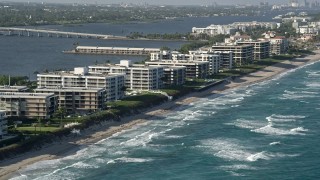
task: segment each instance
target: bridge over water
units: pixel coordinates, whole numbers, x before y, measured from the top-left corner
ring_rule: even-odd
[[[0,27],[0,32],[2,32],[2,34],[10,36],[16,35],[21,36],[36,36],[41,37],[45,36],[52,37],[63,37],[70,38],[74,37],[79,38],[87,38],[106,39],[127,39],[127,37],[123,36],[118,36],[101,34],[83,33],[74,32],[60,31],[54,30],[38,29],[22,28],[4,27]]]

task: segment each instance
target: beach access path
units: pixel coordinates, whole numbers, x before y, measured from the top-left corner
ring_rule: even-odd
[[[223,83],[201,92],[194,92],[174,101],[169,101],[139,114],[122,118],[121,122],[114,122],[108,121],[91,127],[81,132],[81,135],[77,136],[70,135],[59,140],[57,138],[56,142],[46,145],[39,150],[31,151],[13,158],[0,161],[0,179],[8,179],[16,175],[19,175],[18,170],[40,161],[49,160],[60,158],[74,154],[79,150],[99,141],[107,138],[117,133],[120,133],[125,130],[133,128],[134,126],[147,124],[149,119],[165,117],[166,114],[174,111],[178,107],[189,104],[209,95],[225,93],[225,91],[239,87],[251,85],[263,81],[268,80],[282,73],[302,66],[320,60],[320,50],[317,50],[315,55],[309,55],[303,58],[297,58],[289,61],[289,60],[269,66],[256,72],[240,77],[228,82]]]

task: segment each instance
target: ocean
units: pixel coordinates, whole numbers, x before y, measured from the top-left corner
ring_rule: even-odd
[[[97,143],[81,149],[76,154],[59,159],[39,162],[19,171],[20,176],[12,179],[90,179],[94,180],[107,179],[211,179],[318,179],[320,175],[319,167],[320,161],[320,128],[320,61],[287,72],[279,75],[270,80],[248,86],[226,91],[219,95],[212,95],[201,99],[186,106],[179,107],[163,118],[154,117],[147,124],[141,125],[114,135]]]

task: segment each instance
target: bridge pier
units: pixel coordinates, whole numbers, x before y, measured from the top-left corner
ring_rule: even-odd
[[[52,34],[50,33],[48,33],[48,37],[52,37]]]

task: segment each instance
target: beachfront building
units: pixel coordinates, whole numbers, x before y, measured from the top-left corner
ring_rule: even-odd
[[[7,128],[8,130],[7,125],[7,120],[6,111],[0,110],[0,139],[2,139],[4,135],[5,136],[7,133]]]
[[[30,89],[26,86],[10,86],[6,85],[4,86],[0,86],[0,92],[26,92]]]
[[[125,86],[124,82],[125,76],[122,74],[115,74],[111,73],[107,74],[103,73],[95,73],[93,74],[89,72],[87,67],[80,67],[78,68],[74,68],[74,71],[60,71],[38,74],[37,77],[37,82],[38,88],[49,88],[53,89],[58,88],[76,88],[74,87],[83,88],[104,88],[106,91],[106,100],[111,101],[121,99],[124,95],[123,87]]]
[[[163,81],[164,87],[171,86],[181,85],[185,84],[186,74],[186,67],[184,66],[163,66],[164,68],[164,75],[162,79]],[[148,65],[151,66],[159,66],[157,65]]]
[[[127,55],[148,55],[151,53],[155,53],[160,52],[160,49],[158,48],[139,48],[121,47],[106,47],[88,46],[77,46],[74,52],[76,53],[91,54],[108,54]]]
[[[202,61],[209,62],[209,70],[208,74],[211,75],[218,73],[220,67],[221,59],[220,55],[216,54],[212,54],[204,53],[200,51],[189,51],[189,54],[183,54],[176,51],[162,51],[158,53],[152,53],[151,56],[151,61],[171,60],[178,61],[182,60],[185,61]]]
[[[39,88],[35,89],[35,92],[40,93],[54,93],[58,99],[58,107],[66,109],[67,112],[74,113],[80,113],[90,111],[95,111],[99,110],[104,109],[104,105],[106,101],[106,92],[105,88],[82,88],[76,87],[74,88]]]
[[[129,60],[121,60],[119,64],[112,65],[110,64],[95,65],[89,66],[89,69],[90,73],[106,73],[104,74],[114,73],[121,74],[125,76],[125,87],[131,90],[155,90],[159,89],[163,87],[163,81],[161,80],[164,75],[164,67],[162,66],[149,66],[141,64],[134,64]]]
[[[192,78],[190,79],[198,78],[202,79],[207,77],[209,74],[209,62],[205,61],[197,61],[179,60],[163,60],[159,61],[149,61],[145,62],[146,64],[152,66],[150,65],[164,66],[169,67],[176,66],[180,67],[181,66],[185,66],[186,68],[186,78]]]
[[[278,27],[276,22],[263,22],[254,21],[250,22],[235,22],[230,25],[235,28],[244,32],[247,32],[245,31],[255,29],[259,28],[276,29]]]
[[[275,55],[286,54],[289,48],[289,43],[288,39],[283,36],[276,36],[267,40],[271,41],[270,42],[270,55]]]
[[[232,53],[233,61],[235,64],[236,65],[244,65],[249,64],[253,62],[254,55],[254,46],[252,45],[248,45],[244,44],[240,45],[234,44],[226,44],[222,43],[224,44],[217,44],[212,46],[210,50],[211,52],[220,51],[220,52],[227,51],[231,51]]]
[[[47,119],[51,117],[55,111],[55,110],[57,106],[57,100],[54,94],[52,93],[37,93],[15,92],[0,92],[0,110],[2,110],[6,111],[6,115],[9,117],[21,117],[34,118]]]
[[[254,60],[259,60],[267,58],[270,56],[270,41],[264,40],[262,41],[238,41],[237,44],[242,45],[253,45],[254,47]]]
[[[237,29],[229,25],[213,25],[213,24],[207,27],[203,28],[192,27],[192,33],[195,35],[206,34],[210,36],[215,36],[221,34],[226,35],[231,34],[235,34],[237,30]]]

